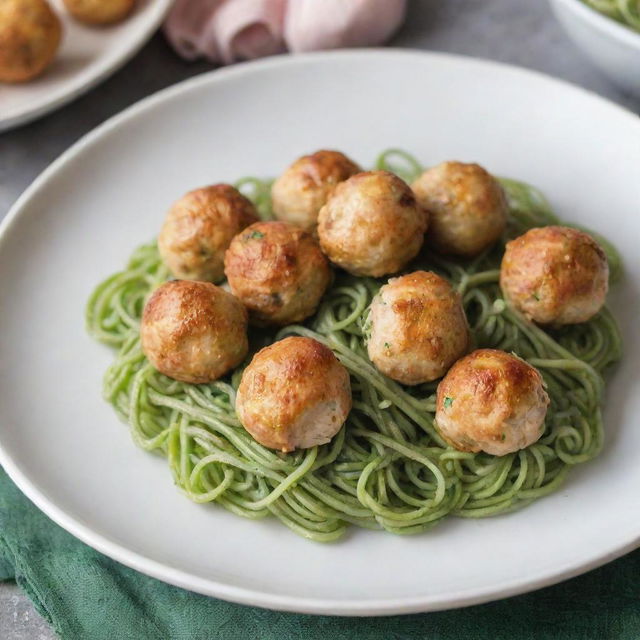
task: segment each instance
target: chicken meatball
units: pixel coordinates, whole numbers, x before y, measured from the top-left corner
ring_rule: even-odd
[[[384,171],[372,171],[357,174],[337,185],[319,214],[318,234],[322,248],[331,261],[353,274],[377,277],[397,272],[416,256],[422,246],[427,223],[427,213],[417,202],[409,186],[394,174]]]
[[[231,291],[248,307],[252,323],[259,325],[285,325],[301,321],[314,313],[331,279],[330,267],[317,242],[312,235],[295,226],[282,222],[259,222],[248,227],[233,239],[225,257],[225,271]]]
[[[339,151],[321,150],[311,155],[304,156],[295,161],[274,183],[271,191],[274,215],[280,220],[295,224],[311,232],[315,229],[320,208],[324,205],[334,186],[362,170],[353,162]]]
[[[130,14],[135,4],[135,0],[64,0],[64,4],[71,15],[76,19],[84,23],[94,25],[102,25],[109,24],[121,21]]]
[[[371,327],[368,348],[369,357],[380,371],[391,378],[404,384],[413,385],[434,380],[444,375],[451,365],[467,351],[469,342],[469,332],[460,296],[445,279],[431,272],[418,271],[388,281],[373,299],[369,318]]]
[[[470,257],[477,255],[497,241],[505,229],[508,215],[508,207],[505,194],[501,186],[495,178],[479,165],[456,162],[445,162],[426,171],[413,182],[412,187],[418,201],[430,213],[430,227],[426,242],[442,253]]]
[[[253,204],[235,188],[225,183],[192,190],[175,203],[169,212],[158,238],[158,246],[162,259],[176,278],[217,282],[224,278],[224,255],[232,240],[242,230],[259,219]]]
[[[549,401],[541,375],[535,368],[517,357],[500,350],[480,349],[473,352],[455,363],[438,386],[435,422],[440,434],[452,446],[459,450],[473,452],[483,451],[493,455],[502,456],[524,448],[534,443],[541,437]]]
[[[351,408],[352,400],[348,370],[339,362],[330,349],[317,341],[306,337],[289,337],[274,343],[258,352],[243,373],[237,394],[236,411],[242,424],[255,440],[267,447],[285,452],[307,448],[327,443],[338,432],[345,421]]]
[[[15,83],[26,82],[41,74],[52,62],[59,47],[62,34],[61,22],[45,0],[1,0],[0,5],[0,82]]]
[[[506,298],[529,319],[541,324],[573,324],[587,321],[599,311],[604,304],[608,288],[609,267],[605,253],[596,241],[585,232],[557,225],[532,229],[507,244],[501,265],[500,284]]]
[[[141,326],[141,339],[143,352],[154,367],[163,374],[180,381],[198,384],[216,380],[241,363],[248,351],[247,327],[247,312],[241,303],[231,294],[211,283],[179,280],[166,282],[153,292],[144,308]]]

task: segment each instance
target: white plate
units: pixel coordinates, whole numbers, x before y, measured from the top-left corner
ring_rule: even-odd
[[[20,199],[4,224],[0,253],[0,461],[22,490],[55,521],[95,548],[138,570],[192,590],[244,603],[303,612],[368,615],[430,610],[477,603],[553,583],[603,563],[637,546],[640,538],[640,374],[640,336],[636,326],[640,270],[638,203],[640,199],[640,124],[634,116],[588,93],[533,73],[490,63],[444,55],[383,51],[356,51],[271,59],[205,75],[155,95],[99,127],[55,162]],[[450,519],[424,536],[406,537],[354,529],[344,541],[326,546],[301,539],[274,520],[247,521],[212,505],[194,505],[174,488],[166,462],[135,448],[127,430],[101,398],[101,377],[113,354],[94,342],[84,332],[83,307],[96,282],[124,264],[133,247],[155,236],[170,202],[191,187],[246,175],[276,175],[299,154],[323,147],[343,149],[363,164],[372,163],[378,151],[394,145],[412,151],[426,164],[450,158],[480,161],[495,173],[526,179],[544,189],[563,218],[590,226],[612,238],[626,259],[627,278],[610,299],[625,336],[625,358],[610,386],[606,407],[606,447],[599,459],[576,470],[561,491],[517,513],[480,521]]]
[[[36,119],[74,99],[97,84],[124,64],[140,49],[158,27],[173,0],[138,0],[135,11],[123,22],[108,27],[93,27],[84,25],[72,19],[65,9],[62,0],[49,0],[63,22],[63,42],[51,67],[40,77],[28,83],[20,84],[0,84],[0,132]]]

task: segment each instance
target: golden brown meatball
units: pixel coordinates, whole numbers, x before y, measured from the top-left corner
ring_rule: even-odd
[[[357,174],[337,185],[319,214],[318,234],[322,248],[331,261],[353,274],[377,277],[399,271],[418,253],[422,245],[427,223],[427,212],[418,205],[410,187],[394,174],[384,171],[372,171]]]
[[[451,365],[467,351],[469,342],[469,332],[460,296],[445,279],[431,272],[417,271],[398,278],[392,278],[372,300],[370,316],[371,330],[368,346],[369,357],[378,369],[387,376],[404,384],[413,385],[434,380],[444,375]]]
[[[318,213],[336,184],[347,179],[362,170],[341,152],[329,150],[321,150],[310,155],[304,156],[295,161],[274,183],[271,191],[274,215],[279,219],[299,226],[310,232],[316,228]]]
[[[76,19],[84,23],[94,25],[103,25],[118,22],[122,20],[130,14],[135,4],[135,0],[64,0],[64,4],[71,15]]]
[[[45,0],[0,0],[0,82],[16,83],[29,81],[39,75],[51,64],[60,45],[62,31],[61,22]]]
[[[295,226],[282,222],[259,222],[247,228],[233,239],[225,257],[225,271],[231,290],[248,308],[252,322],[259,325],[283,325],[299,322],[314,313],[331,279],[331,270],[315,239],[310,234]]]
[[[479,254],[496,242],[503,232],[507,223],[508,207],[504,192],[498,181],[479,165],[456,162],[445,162],[424,172],[412,185],[418,201],[430,213],[430,228],[425,241],[437,250],[444,253],[469,257]]]
[[[141,326],[141,338],[143,352],[154,367],[163,374],[180,381],[199,384],[216,380],[241,363],[248,351],[247,326],[247,312],[241,303],[232,295],[212,283],[179,280],[166,282],[155,290],[145,305]]]
[[[287,452],[300,448],[307,448],[327,443],[340,429],[347,417],[352,403],[349,374],[345,367],[339,362],[330,349],[313,339],[302,337],[289,337],[272,344],[257,353],[243,373],[236,400],[236,412],[242,424],[255,440],[267,447]]]
[[[603,250],[591,236],[578,230],[557,225],[532,229],[507,244],[501,267],[500,282],[505,297],[529,319],[542,324],[573,324],[587,321],[601,309],[604,304],[608,288],[609,271],[607,258]]]
[[[532,366],[520,359],[503,351],[491,349],[483,349],[474,351],[454,364],[439,385],[437,391],[436,425],[443,438],[457,450],[475,452],[481,451],[500,456],[522,449],[536,442],[542,434],[549,401],[540,373]]]
[[[235,188],[227,184],[218,184],[191,191],[175,203],[170,210],[158,238],[158,246],[162,259],[176,278],[217,282],[224,278],[224,255],[232,240],[241,230],[259,219],[253,204]]]

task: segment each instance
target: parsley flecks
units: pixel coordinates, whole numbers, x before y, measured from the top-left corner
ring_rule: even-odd
[[[453,398],[447,396],[447,397],[444,398],[444,408],[449,408],[452,406],[453,402]]]
[[[384,348],[386,349],[390,349],[390,344],[387,342],[384,343]]]
[[[536,291],[532,295],[532,296],[536,301],[540,301],[540,298]]]
[[[253,230],[248,236],[248,238],[256,239],[260,239],[264,237],[265,234],[262,232],[257,230]]]
[[[504,433],[502,433],[501,437],[501,441],[505,441],[506,438],[506,434]]]

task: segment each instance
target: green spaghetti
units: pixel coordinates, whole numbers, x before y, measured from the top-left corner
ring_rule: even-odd
[[[586,4],[600,13],[628,26],[637,31],[640,31],[640,0],[583,0]]]
[[[414,266],[432,270],[445,276],[460,290],[476,347],[494,347],[518,354],[542,372],[551,401],[542,438],[527,449],[501,457],[457,451],[445,444],[434,427],[436,382],[406,388],[381,375],[368,360],[365,343],[368,306],[383,281],[339,273],[317,313],[303,326],[289,326],[275,334],[255,333],[251,351],[286,335],[309,336],[329,346],[350,372],[354,406],[344,427],[329,444],[285,455],[261,446],[243,429],[233,411],[241,369],[225,380],[198,386],[175,381],[155,371],[140,351],[139,328],[144,303],[151,291],[169,277],[154,244],[137,249],[125,269],[101,283],[88,301],[87,327],[94,338],[119,350],[104,379],[104,395],[122,419],[129,423],[136,444],[167,457],[176,485],[194,502],[215,502],[241,516],[258,519],[271,514],[302,537],[325,542],[340,539],[350,524],[400,534],[414,534],[428,529],[448,515],[475,519],[515,510],[559,488],[572,466],[588,461],[599,453],[604,438],[601,411],[605,371],[620,357],[621,343],[615,322],[607,308],[585,324],[547,332],[529,322],[505,304],[498,285],[499,267],[505,241],[532,227],[558,223],[541,194],[524,183],[503,179],[511,210],[509,227],[500,245],[470,262],[454,262],[430,255]],[[407,153],[393,150],[382,153],[376,165],[411,181],[423,168]],[[254,200],[264,218],[271,216],[269,182],[250,177],[237,185]],[[614,249],[605,242],[613,280],[620,276],[620,261]]]

